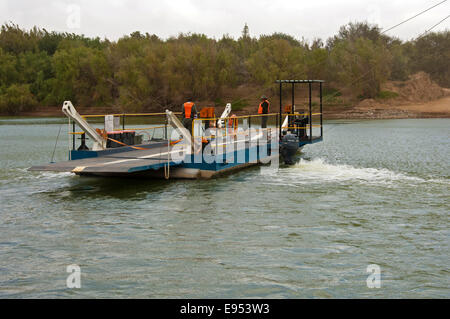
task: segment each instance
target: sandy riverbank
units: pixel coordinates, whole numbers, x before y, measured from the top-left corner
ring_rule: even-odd
[[[335,108],[330,110],[324,109],[324,117],[330,119],[354,119],[358,118],[365,119],[377,119],[412,118],[450,118],[450,96],[433,101],[418,103],[410,103],[397,105],[393,104],[386,104],[378,103],[370,105],[357,105],[353,107],[345,108]]]

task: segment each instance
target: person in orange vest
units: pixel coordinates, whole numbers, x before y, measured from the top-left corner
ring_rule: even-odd
[[[236,131],[237,131],[238,127],[238,120],[236,115],[234,114],[232,114],[229,119],[228,122],[228,127],[231,129],[228,131],[232,132],[233,130]]]
[[[259,105],[258,110],[258,114],[267,114],[269,113],[269,109],[270,103],[266,96],[262,95],[264,96],[261,96],[261,102]],[[267,126],[267,124],[268,116],[262,116],[261,119],[261,128],[266,128]]]
[[[194,118],[197,114],[195,103],[190,100],[189,100],[182,105],[182,113],[183,123],[184,127],[188,129],[191,134],[192,134],[192,123]]]

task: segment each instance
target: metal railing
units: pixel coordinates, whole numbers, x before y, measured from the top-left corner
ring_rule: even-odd
[[[106,115],[111,115],[115,117],[119,117],[119,121],[123,131],[124,130],[141,131],[147,135],[150,141],[154,138],[156,130],[160,129],[164,131],[161,133],[163,139],[167,139],[169,135],[168,129],[169,131],[171,128],[168,124],[165,111],[164,113],[125,113],[103,114],[95,114],[81,115],[87,122],[89,118],[90,119],[98,119],[102,118],[104,119]],[[155,118],[160,117],[161,121],[158,123],[164,122],[164,125],[160,125],[143,127],[126,127],[126,118],[137,118],[139,117]],[[74,136],[81,135],[80,139],[84,141],[86,140],[85,131],[76,131],[76,123],[72,121],[72,131],[69,132],[69,135],[72,135],[72,149],[75,150],[76,146],[76,137]],[[179,115],[183,114],[180,112],[174,112],[174,114]],[[148,131],[152,131],[151,135]],[[103,125],[103,131],[105,128]]]
[[[233,137],[236,141],[240,136],[244,136],[244,141],[247,142],[251,140],[253,131],[259,131],[255,134],[264,133],[268,136],[272,134],[274,129],[279,130],[288,130],[292,131],[299,130],[305,130],[308,134],[305,135],[311,142],[313,138],[313,128],[320,128],[320,138],[322,135],[322,112],[306,112],[302,113],[294,112],[292,113],[275,113],[250,115],[232,116],[221,119],[224,124],[220,128],[218,122],[219,118],[215,117],[209,118],[193,118],[192,123],[191,132],[193,140],[198,139],[215,139],[216,144],[221,140],[226,143],[231,142],[229,137]],[[169,140],[171,127],[167,121],[166,113],[117,113],[115,114],[107,114],[81,115],[85,119],[98,119],[103,118],[107,115],[112,115],[120,118],[120,122],[123,130],[143,131],[147,135],[149,141],[154,139],[156,130],[163,129],[162,138]],[[140,127],[126,127],[126,117],[130,118],[149,117],[153,119],[160,117],[163,125]],[[81,141],[86,139],[85,132],[81,131],[75,131],[76,124],[73,122],[72,131],[68,133],[73,136],[72,146],[75,150],[75,135],[81,135]],[[290,125],[296,121],[292,121],[289,118],[296,119],[303,116],[307,119],[307,123],[303,125]],[[288,126],[280,127],[282,119],[288,117]],[[313,123],[313,117],[320,116],[320,123],[316,124]],[[209,127],[211,134],[206,136],[204,133]],[[181,112],[175,112],[172,114],[181,115]],[[268,127],[263,128],[264,121]],[[153,132],[150,135],[149,131]]]
[[[287,121],[288,125],[283,125],[281,129],[284,131],[293,131],[298,133],[298,130],[305,130],[304,134],[301,135],[300,138],[307,139],[311,142],[314,138],[313,132],[313,128],[320,128],[320,136],[316,136],[322,138],[322,127],[323,125],[321,120],[322,118],[322,113],[318,112],[312,113],[306,112],[302,113],[298,113],[286,113],[282,114],[282,118],[288,117]],[[320,120],[314,124],[314,117],[320,117]],[[296,125],[296,120],[302,123],[301,125]]]
[[[215,156],[223,154],[224,148],[232,147],[232,151],[240,149],[238,147],[244,148],[251,147],[245,143],[254,143],[253,145],[260,143],[269,144],[274,133],[278,133],[279,113],[271,113],[269,114],[248,115],[236,116],[230,116],[222,119],[224,124],[220,128],[218,124],[218,118],[199,118],[193,119],[191,131],[194,145],[202,145],[202,148],[209,144]],[[268,127],[261,127],[264,121]]]

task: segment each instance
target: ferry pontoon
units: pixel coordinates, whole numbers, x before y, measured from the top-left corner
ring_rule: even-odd
[[[178,117],[182,114],[167,110],[162,113],[114,114],[100,115],[80,115],[70,101],[65,101],[62,108],[63,113],[68,117],[71,148],[67,161],[30,167],[30,171],[46,171],[69,172],[82,176],[150,177],[155,178],[209,178],[223,173],[257,164],[265,164],[278,165],[280,158],[286,164],[293,164],[295,155],[305,145],[319,142],[323,140],[322,93],[323,80],[276,80],[279,87],[279,110],[275,113],[238,116],[231,114],[232,106],[229,102],[219,118],[215,117],[215,109],[211,107],[203,108],[192,122],[192,127],[186,130]],[[297,111],[295,104],[295,89],[297,84],[306,84],[308,88],[307,110]],[[287,86],[291,87],[291,104],[283,105],[283,89]],[[313,102],[318,112],[313,112],[312,86],[317,84],[319,93],[319,102]],[[135,118],[145,119],[148,125],[132,125]],[[261,117],[268,117],[268,127],[261,128]],[[80,142],[77,147],[77,137]]]

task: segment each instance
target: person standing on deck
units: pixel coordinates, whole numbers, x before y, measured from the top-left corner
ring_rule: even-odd
[[[295,122],[297,126],[298,124],[299,129],[298,130],[298,134],[301,139],[307,137],[307,126],[309,123],[308,113],[303,109],[299,111],[300,116],[299,114],[298,118],[297,116]]]
[[[185,102],[182,107],[182,112],[183,124],[186,129],[188,129],[191,134],[192,134],[192,123],[194,118],[197,113],[195,103],[190,100],[186,102]]]
[[[258,110],[258,114],[268,114],[269,112],[269,107],[270,103],[267,98],[265,95],[261,96],[261,102],[259,105]],[[261,128],[266,128],[267,126],[267,124],[268,116],[262,116],[261,119]]]

